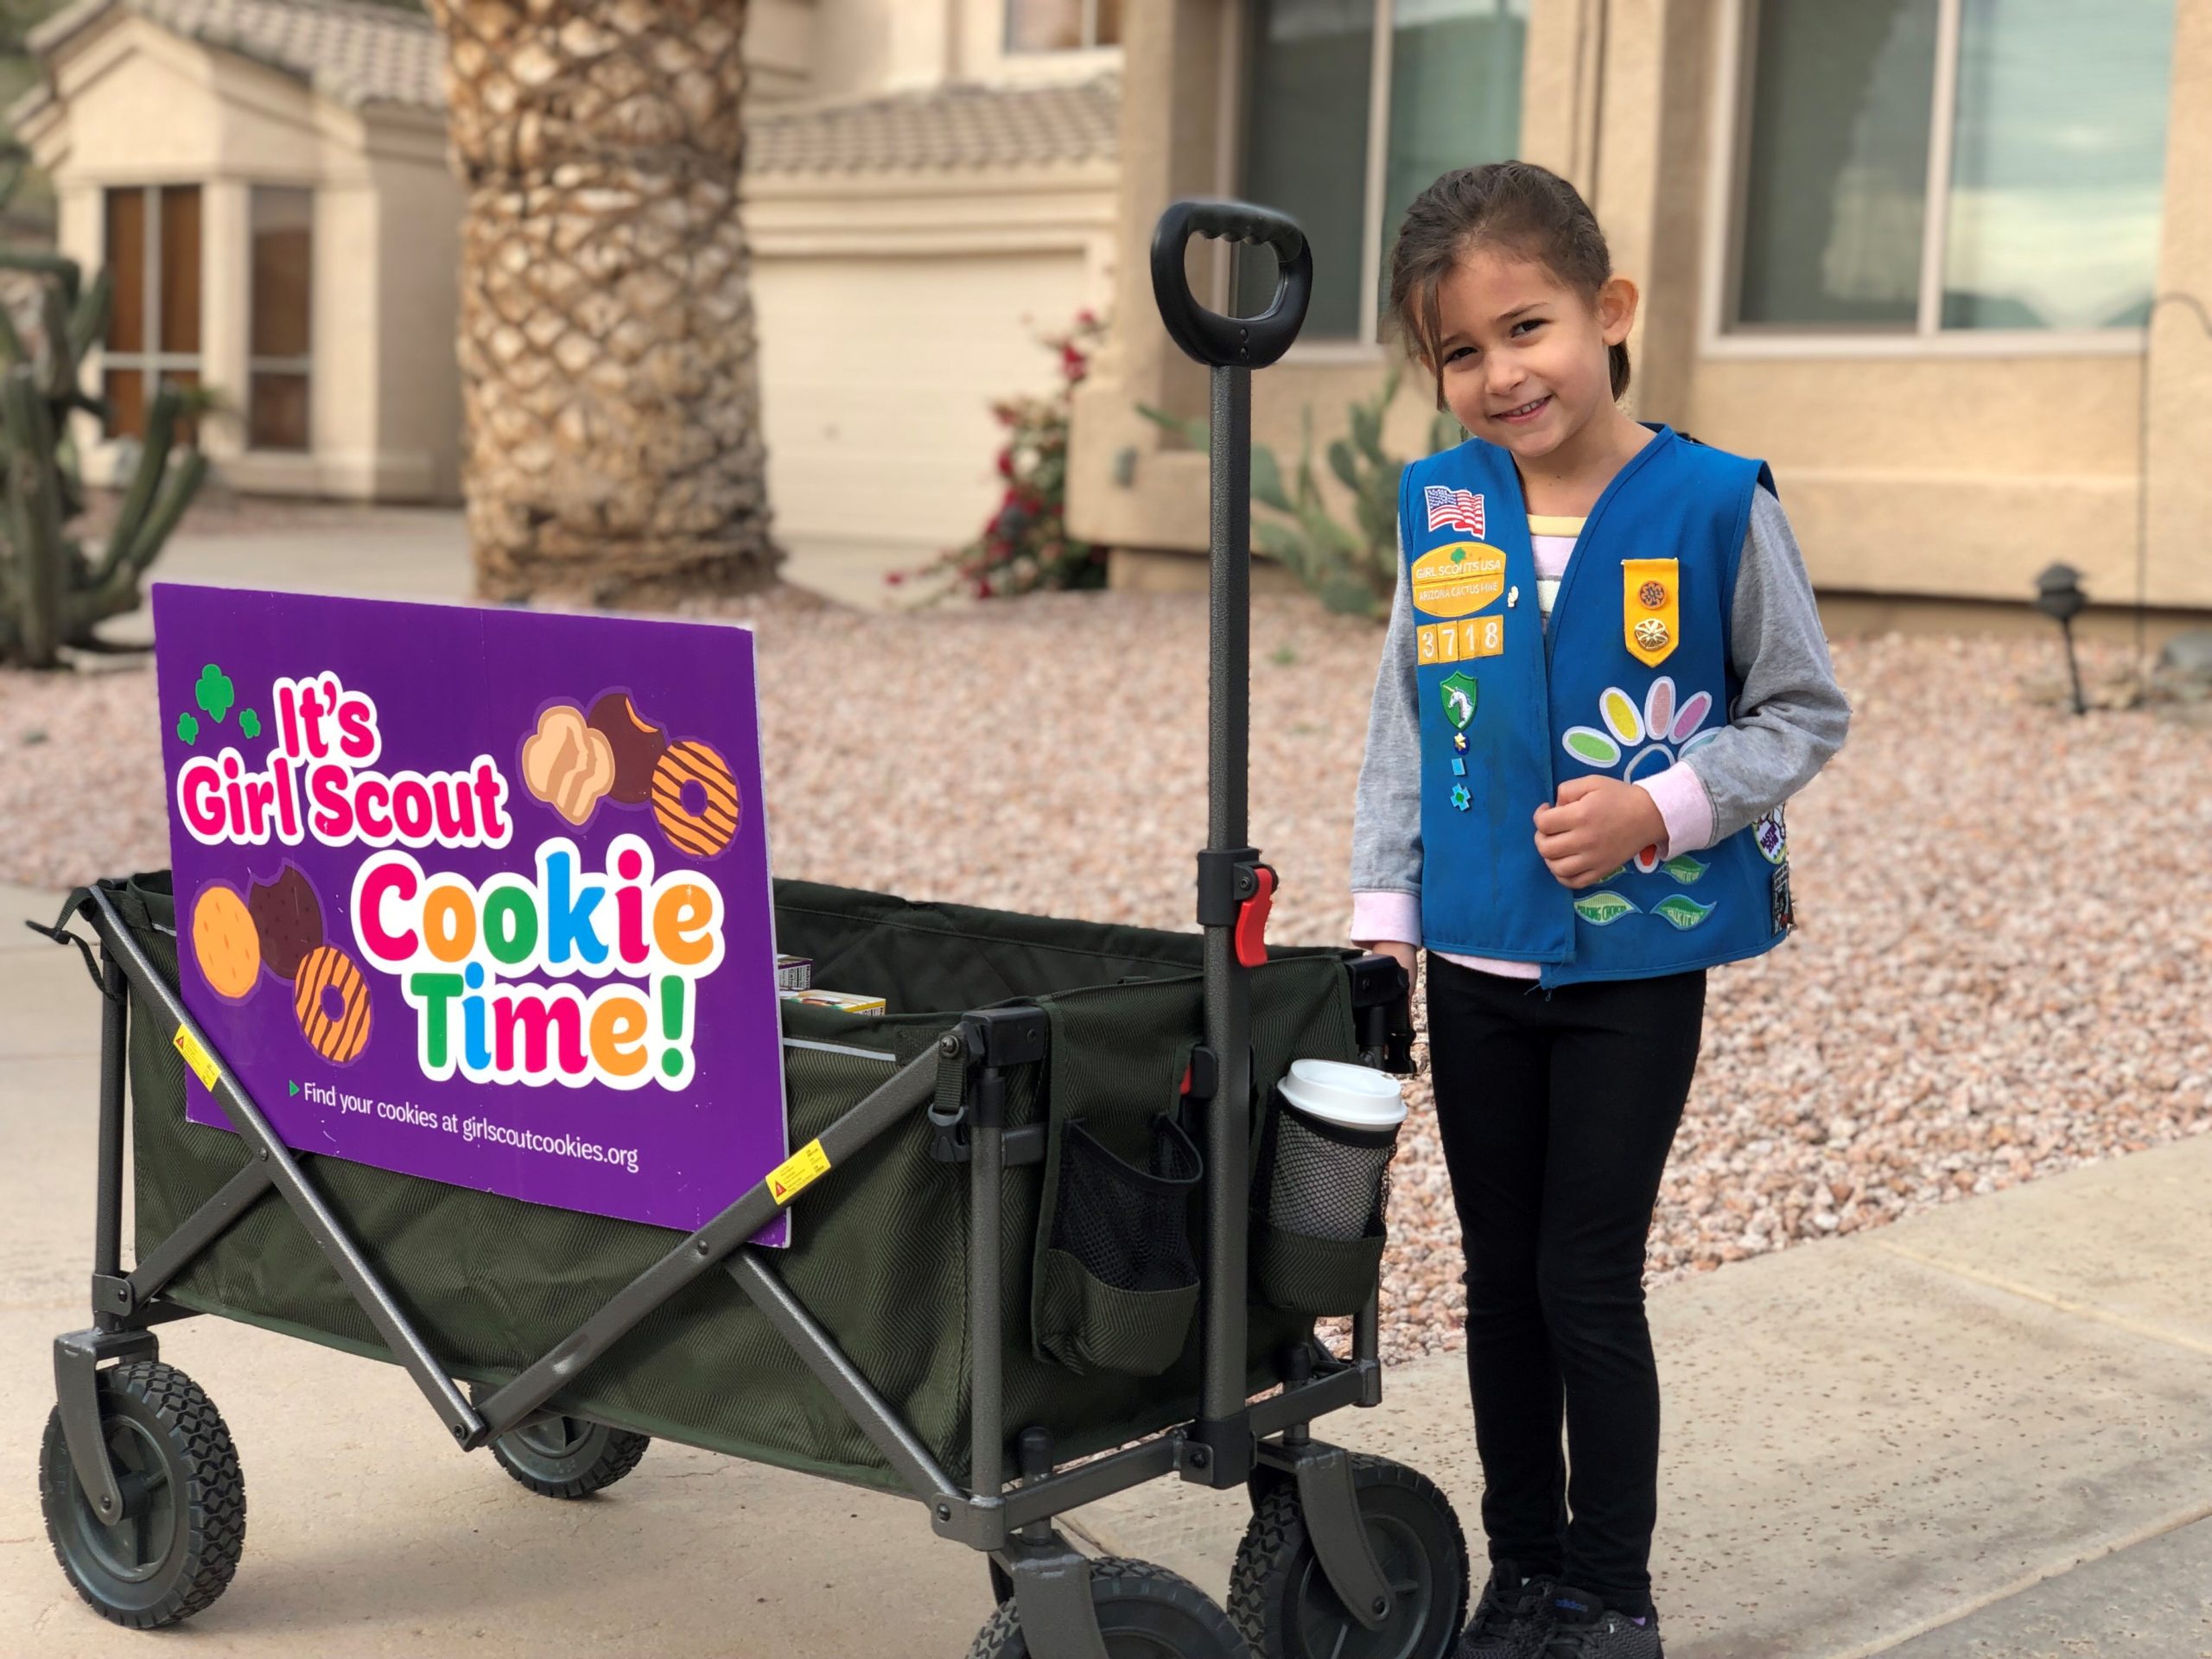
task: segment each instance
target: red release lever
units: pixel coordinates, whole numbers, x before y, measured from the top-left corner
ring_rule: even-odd
[[[1240,903],[1234,936],[1235,950],[1239,963],[1247,968],[1255,968],[1268,962],[1265,931],[1276,885],[1274,871],[1262,865],[1255,871],[1257,890],[1254,895]]]

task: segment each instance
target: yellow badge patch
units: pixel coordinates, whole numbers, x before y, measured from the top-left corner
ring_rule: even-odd
[[[766,1179],[772,1197],[779,1205],[788,1205],[796,1195],[832,1167],[818,1139],[810,1141],[768,1173]]]
[[[1457,622],[1417,625],[1417,661],[1424,665],[1502,655],[1503,619],[1500,617],[1472,618]]]
[[[1646,665],[1656,667],[1670,655],[1681,640],[1678,562],[1674,559],[1632,559],[1623,561],[1624,643],[1630,654]]]
[[[1480,543],[1459,542],[1435,549],[1416,559],[1410,572],[1414,608],[1432,617],[1459,618],[1479,610],[1498,599],[1503,592],[1505,560],[1501,550]]]
[[[216,1087],[219,1073],[213,1058],[187,1026],[179,1025],[173,1038],[173,1046],[204,1086],[211,1090]]]

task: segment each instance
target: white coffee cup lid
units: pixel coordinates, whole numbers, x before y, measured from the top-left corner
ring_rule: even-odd
[[[1300,1112],[1319,1121],[1358,1129],[1388,1129],[1401,1125],[1408,1113],[1397,1079],[1368,1066],[1310,1058],[1294,1061],[1281,1086],[1284,1099]]]

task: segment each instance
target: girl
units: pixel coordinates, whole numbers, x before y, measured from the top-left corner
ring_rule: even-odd
[[[1612,271],[1603,232],[1573,186],[1536,165],[1510,162],[1446,174],[1410,207],[1393,254],[1389,303],[1410,348],[1471,441],[1405,468],[1400,498],[1401,577],[1376,687],[1355,813],[1353,937],[1412,968],[1426,945],[1434,1102],[1466,1254],[1467,1354],[1492,1573],[1459,1650],[1461,1659],[1655,1659],[1662,1653],[1647,1563],[1655,1518],[1660,1402],[1642,1289],[1645,1236],[1698,1057],[1707,967],[1770,950],[1792,923],[1781,807],[1842,744],[1848,721],[1801,559],[1765,468],[1623,413],[1637,288]]]

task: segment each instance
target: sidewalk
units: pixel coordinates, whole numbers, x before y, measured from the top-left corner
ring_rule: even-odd
[[[1878,1232],[1764,1257],[1655,1292],[1650,1304],[1669,1406],[1656,1590],[1675,1659],[2041,1659],[2108,1654],[2190,1659],[2211,1651],[2212,1484],[2212,1141],[2193,1141],[1962,1203]],[[606,1498],[573,1505],[531,1497],[483,1457],[456,1456],[397,1370],[206,1319],[165,1329],[164,1354],[207,1385],[232,1427],[248,1476],[252,1525],[237,1584],[193,1629],[205,1652],[228,1655],[804,1655],[961,1653],[989,1609],[981,1567],[930,1535],[916,1506],[662,1444]],[[0,1652],[108,1656],[152,1639],[121,1636],[81,1607],[50,1556],[37,1509],[31,1460],[51,1399],[50,1338],[82,1323],[91,1224],[97,1000],[77,961],[20,928],[22,915],[52,916],[54,897],[0,887]],[[1397,1457],[1440,1481],[1473,1528],[1480,1496],[1457,1358],[1394,1370],[1382,1408],[1330,1419],[1331,1437]],[[1243,1497],[1159,1484],[1073,1518],[1096,1546],[1173,1566],[1219,1597],[1247,1511]]]
[[[2212,1141],[2197,1140],[1955,1205],[1876,1232],[1763,1257],[1656,1291],[1649,1300],[1667,1410],[1655,1588],[1673,1659],[1948,1659],[2130,1654],[2143,1659],[2196,1659],[2212,1649],[2212,1528],[2191,1525],[2212,1514]],[[1480,1498],[1460,1360],[1451,1357],[1394,1370],[1382,1408],[1332,1420],[1329,1437],[1414,1465],[1441,1484],[1473,1531]],[[1243,1516],[1239,1497],[1146,1491],[1085,1512],[1081,1523],[1100,1548],[1162,1560],[1221,1594]]]

